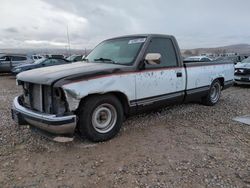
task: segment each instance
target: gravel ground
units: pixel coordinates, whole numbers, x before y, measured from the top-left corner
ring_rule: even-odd
[[[0,187],[127,187],[244,187],[250,187],[250,126],[245,125],[232,121],[232,117],[250,114],[250,87],[233,87],[223,92],[220,102],[215,107],[209,107],[194,103],[168,107],[159,111],[129,118],[124,124],[120,134],[110,141],[96,144],[77,138],[73,142],[64,144],[54,142],[42,137],[30,130],[28,126],[16,127],[10,116],[10,109],[13,98],[21,92],[15,85],[14,77],[7,75],[0,75],[0,118]]]

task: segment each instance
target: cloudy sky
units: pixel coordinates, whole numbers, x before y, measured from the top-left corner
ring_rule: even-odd
[[[176,36],[181,48],[211,47],[242,43],[250,43],[250,0],[136,0],[56,0],[0,0],[0,48],[64,48],[67,44],[67,24],[69,29],[69,34],[72,48],[82,49],[83,48],[91,48],[104,39],[120,35],[144,33],[153,33],[170,34]]]

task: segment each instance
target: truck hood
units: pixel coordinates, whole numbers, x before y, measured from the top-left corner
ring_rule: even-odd
[[[71,79],[75,77],[79,78],[84,76],[84,77],[88,76],[90,77],[96,75],[111,73],[115,71],[121,70],[124,68],[129,67],[127,66],[114,64],[102,63],[92,63],[82,62],[78,62],[76,63],[72,63],[64,65],[60,65],[36,69],[23,72],[18,74],[17,76],[17,80],[27,82],[46,85],[50,85],[62,79],[70,78]]]

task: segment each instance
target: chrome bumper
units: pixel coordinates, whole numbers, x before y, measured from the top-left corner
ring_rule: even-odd
[[[235,80],[235,83],[239,85],[250,85],[250,81],[248,82],[247,82],[243,81],[245,82],[241,81]]]
[[[241,85],[250,85],[250,76],[246,75],[235,75],[234,78],[235,83]]]
[[[75,115],[71,115],[58,117],[55,115],[47,114],[34,111],[24,107],[19,103],[19,97],[16,97],[13,102],[12,113],[12,119],[18,123],[20,125],[25,124],[29,124],[33,126],[51,133],[56,134],[70,134],[74,133],[76,126],[76,117]]]

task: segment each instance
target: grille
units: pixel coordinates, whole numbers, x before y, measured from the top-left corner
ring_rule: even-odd
[[[244,69],[238,68],[237,70],[236,68],[235,75],[250,75],[250,69]]]
[[[33,109],[38,111],[43,112],[42,97],[42,85],[33,85],[32,90],[31,94],[32,93],[31,97],[32,105],[31,105]]]
[[[43,111],[42,98],[42,85],[28,83],[24,83],[23,85],[24,95],[23,93],[24,99],[24,105],[29,108],[35,110],[42,112]]]
[[[52,100],[50,88],[49,86],[45,86],[37,84],[25,83],[23,85],[24,94],[23,95],[24,101],[24,105],[28,108],[41,112],[51,113],[51,102]]]
[[[23,86],[23,102],[24,106],[30,109],[42,112],[53,114],[63,114],[66,110],[66,105],[64,97],[60,89],[56,89],[59,93],[59,95],[56,95],[54,98],[52,97],[55,89],[52,91],[50,86],[36,84],[28,83],[24,83]],[[54,108],[51,107],[54,106]]]

